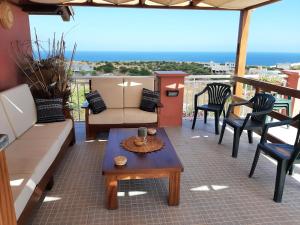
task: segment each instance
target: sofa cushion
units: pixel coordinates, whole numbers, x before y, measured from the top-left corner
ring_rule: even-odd
[[[156,123],[157,121],[157,113],[155,112],[149,112],[143,111],[137,108],[125,108],[124,111],[124,120],[125,124],[129,124],[146,123]]]
[[[91,81],[91,87],[92,91],[98,90],[97,91],[99,92],[103,99],[108,109],[119,109],[124,107],[123,100],[123,78],[121,77],[98,77],[96,78],[92,78]]]
[[[160,96],[159,92],[158,92],[143,88],[142,95],[142,99],[140,105],[140,109],[144,111],[151,112],[155,112],[155,110],[159,102]]]
[[[102,98],[98,91],[97,90],[86,94],[86,98],[89,104],[89,107],[95,115],[96,114],[101,113],[103,111],[107,109],[105,103]]]
[[[32,194],[36,186],[41,180],[57,156],[65,140],[72,128],[72,120],[67,120],[63,122],[35,125],[26,132],[5,149],[6,156],[10,178],[17,218],[20,216]]]
[[[89,117],[89,124],[123,124],[124,122],[124,120],[123,109],[108,109],[98,114],[90,114]]]
[[[10,123],[13,129],[15,136],[18,137],[35,124],[37,120],[35,104],[29,88],[27,84],[24,84],[0,93],[0,97]]]
[[[20,179],[24,179],[24,182],[22,186],[13,186],[11,181],[12,193],[13,192],[14,201],[17,217],[19,217],[24,209],[34,190],[36,186],[41,180],[55,159],[59,151],[61,146],[59,146],[57,141],[49,140],[43,139],[45,140],[38,140],[34,141],[30,140],[16,140],[5,150],[8,168],[9,175],[11,180],[16,179],[17,175],[23,174],[25,178],[18,178]]]
[[[44,140],[44,139],[49,140],[57,140],[60,145],[62,145],[66,139],[70,132],[73,126],[73,123],[71,119],[68,119],[62,122],[47,123],[43,124],[36,124],[22,135],[22,136],[19,137],[19,140],[25,140],[23,141],[30,140],[28,141],[33,140],[39,139]]]
[[[40,123],[47,123],[64,121],[65,119],[64,113],[63,110],[63,99],[61,98],[46,99],[42,99],[36,98],[35,101],[37,113],[37,122]]]
[[[16,174],[10,175],[10,184],[14,201],[14,205],[17,219],[18,219],[23,211],[33,192],[37,184],[30,179],[31,175],[30,173],[19,173],[21,174]]]
[[[149,89],[150,90],[154,90],[154,82],[155,78],[150,76],[148,77],[124,77],[124,108],[139,108],[141,102],[142,96],[142,92],[143,88]]]
[[[16,138],[12,129],[9,122],[8,118],[1,102],[0,100],[0,134],[7,134],[9,138],[9,143],[13,142],[15,139]]]

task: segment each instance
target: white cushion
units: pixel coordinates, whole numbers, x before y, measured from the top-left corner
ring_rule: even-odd
[[[150,90],[154,90],[154,77],[124,77],[124,107],[127,108],[139,108],[140,106],[142,95],[142,89],[145,88]]]
[[[157,121],[157,113],[155,112],[148,112],[141,110],[137,108],[125,108],[124,111],[124,120],[126,124],[146,123],[156,123]]]
[[[72,120],[70,119],[66,119],[66,121],[60,122],[38,124],[36,124],[24,133],[23,135],[18,138],[21,140],[30,140],[43,139],[47,139],[58,140],[61,145],[63,144],[71,130],[73,126]]]
[[[3,106],[0,100],[0,134],[7,134],[9,138],[9,143],[13,142],[15,139],[16,138],[12,129],[9,123],[9,121],[5,111],[4,110]]]
[[[124,122],[123,109],[108,109],[98,114],[90,114],[89,117],[89,124],[123,124]]]
[[[35,103],[29,88],[27,84],[24,84],[0,93],[1,100],[6,113],[14,132],[15,136],[18,137],[35,124],[37,120]]]
[[[21,137],[16,140],[11,144],[5,150],[13,195],[17,218],[20,216],[32,194],[36,186],[41,180],[57,156],[63,144],[72,128],[72,120],[67,120],[63,122],[41,124],[37,124],[24,133]]]
[[[31,140],[16,140],[5,150],[9,174],[12,180],[13,177],[19,174],[28,174],[28,183],[22,188],[12,186],[13,193],[15,206],[17,216],[18,218],[24,209],[34,190],[36,186],[41,180],[55,159],[59,151],[61,146],[58,145],[58,141],[48,140],[44,139],[35,141]]]
[[[21,174],[16,174],[10,175],[10,183],[13,197],[14,201],[14,205],[17,219],[19,218],[31,196],[37,184],[30,178],[31,174],[29,173],[19,173]]]
[[[93,91],[97,90],[100,94],[104,101],[107,107],[107,108],[112,109],[124,108],[123,99],[123,78],[121,77],[98,77],[96,78],[92,78],[91,81],[91,87],[92,91]]]

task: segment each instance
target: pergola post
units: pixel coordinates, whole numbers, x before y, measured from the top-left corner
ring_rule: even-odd
[[[240,13],[240,19],[239,26],[238,39],[236,55],[235,76],[243,76],[245,75],[246,65],[247,49],[248,39],[250,20],[252,10],[242,10]],[[243,93],[243,84],[239,83],[235,83],[234,88],[234,95],[239,96],[237,97],[242,97]],[[236,115],[240,115],[240,111],[239,107],[235,107],[234,112]]]

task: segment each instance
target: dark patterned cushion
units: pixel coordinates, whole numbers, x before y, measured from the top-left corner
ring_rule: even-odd
[[[142,94],[142,98],[141,102],[140,107],[141,110],[151,112],[155,112],[155,108],[156,108],[158,103],[159,103],[160,96],[159,92],[153,91],[143,88]]]
[[[101,96],[98,92],[99,91],[94,91],[86,94],[86,98],[89,104],[89,108],[92,110],[93,114],[97,114],[107,109],[105,104]]]
[[[45,123],[56,122],[65,121],[65,118],[63,110],[63,102],[62,98],[46,99],[40,99],[36,98],[35,101],[37,112],[37,122],[40,123]]]

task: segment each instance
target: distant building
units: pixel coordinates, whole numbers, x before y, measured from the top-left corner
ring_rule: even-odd
[[[281,64],[276,64],[276,68],[280,69],[287,70],[291,68],[291,64],[289,63],[279,63]]]
[[[235,68],[235,63],[229,62],[224,63],[226,64],[222,64],[211,61],[212,62],[209,62],[207,66],[211,69],[214,74],[232,74],[234,72]]]
[[[72,70],[76,73],[82,71],[87,71],[87,72],[95,70],[93,68],[93,66],[94,65],[90,64],[84,62],[78,61],[74,61],[72,66]]]
[[[261,66],[259,66],[255,68],[251,68],[248,70],[248,74],[251,75],[277,75],[281,73],[281,71],[279,70],[268,70],[268,68],[264,68]]]

